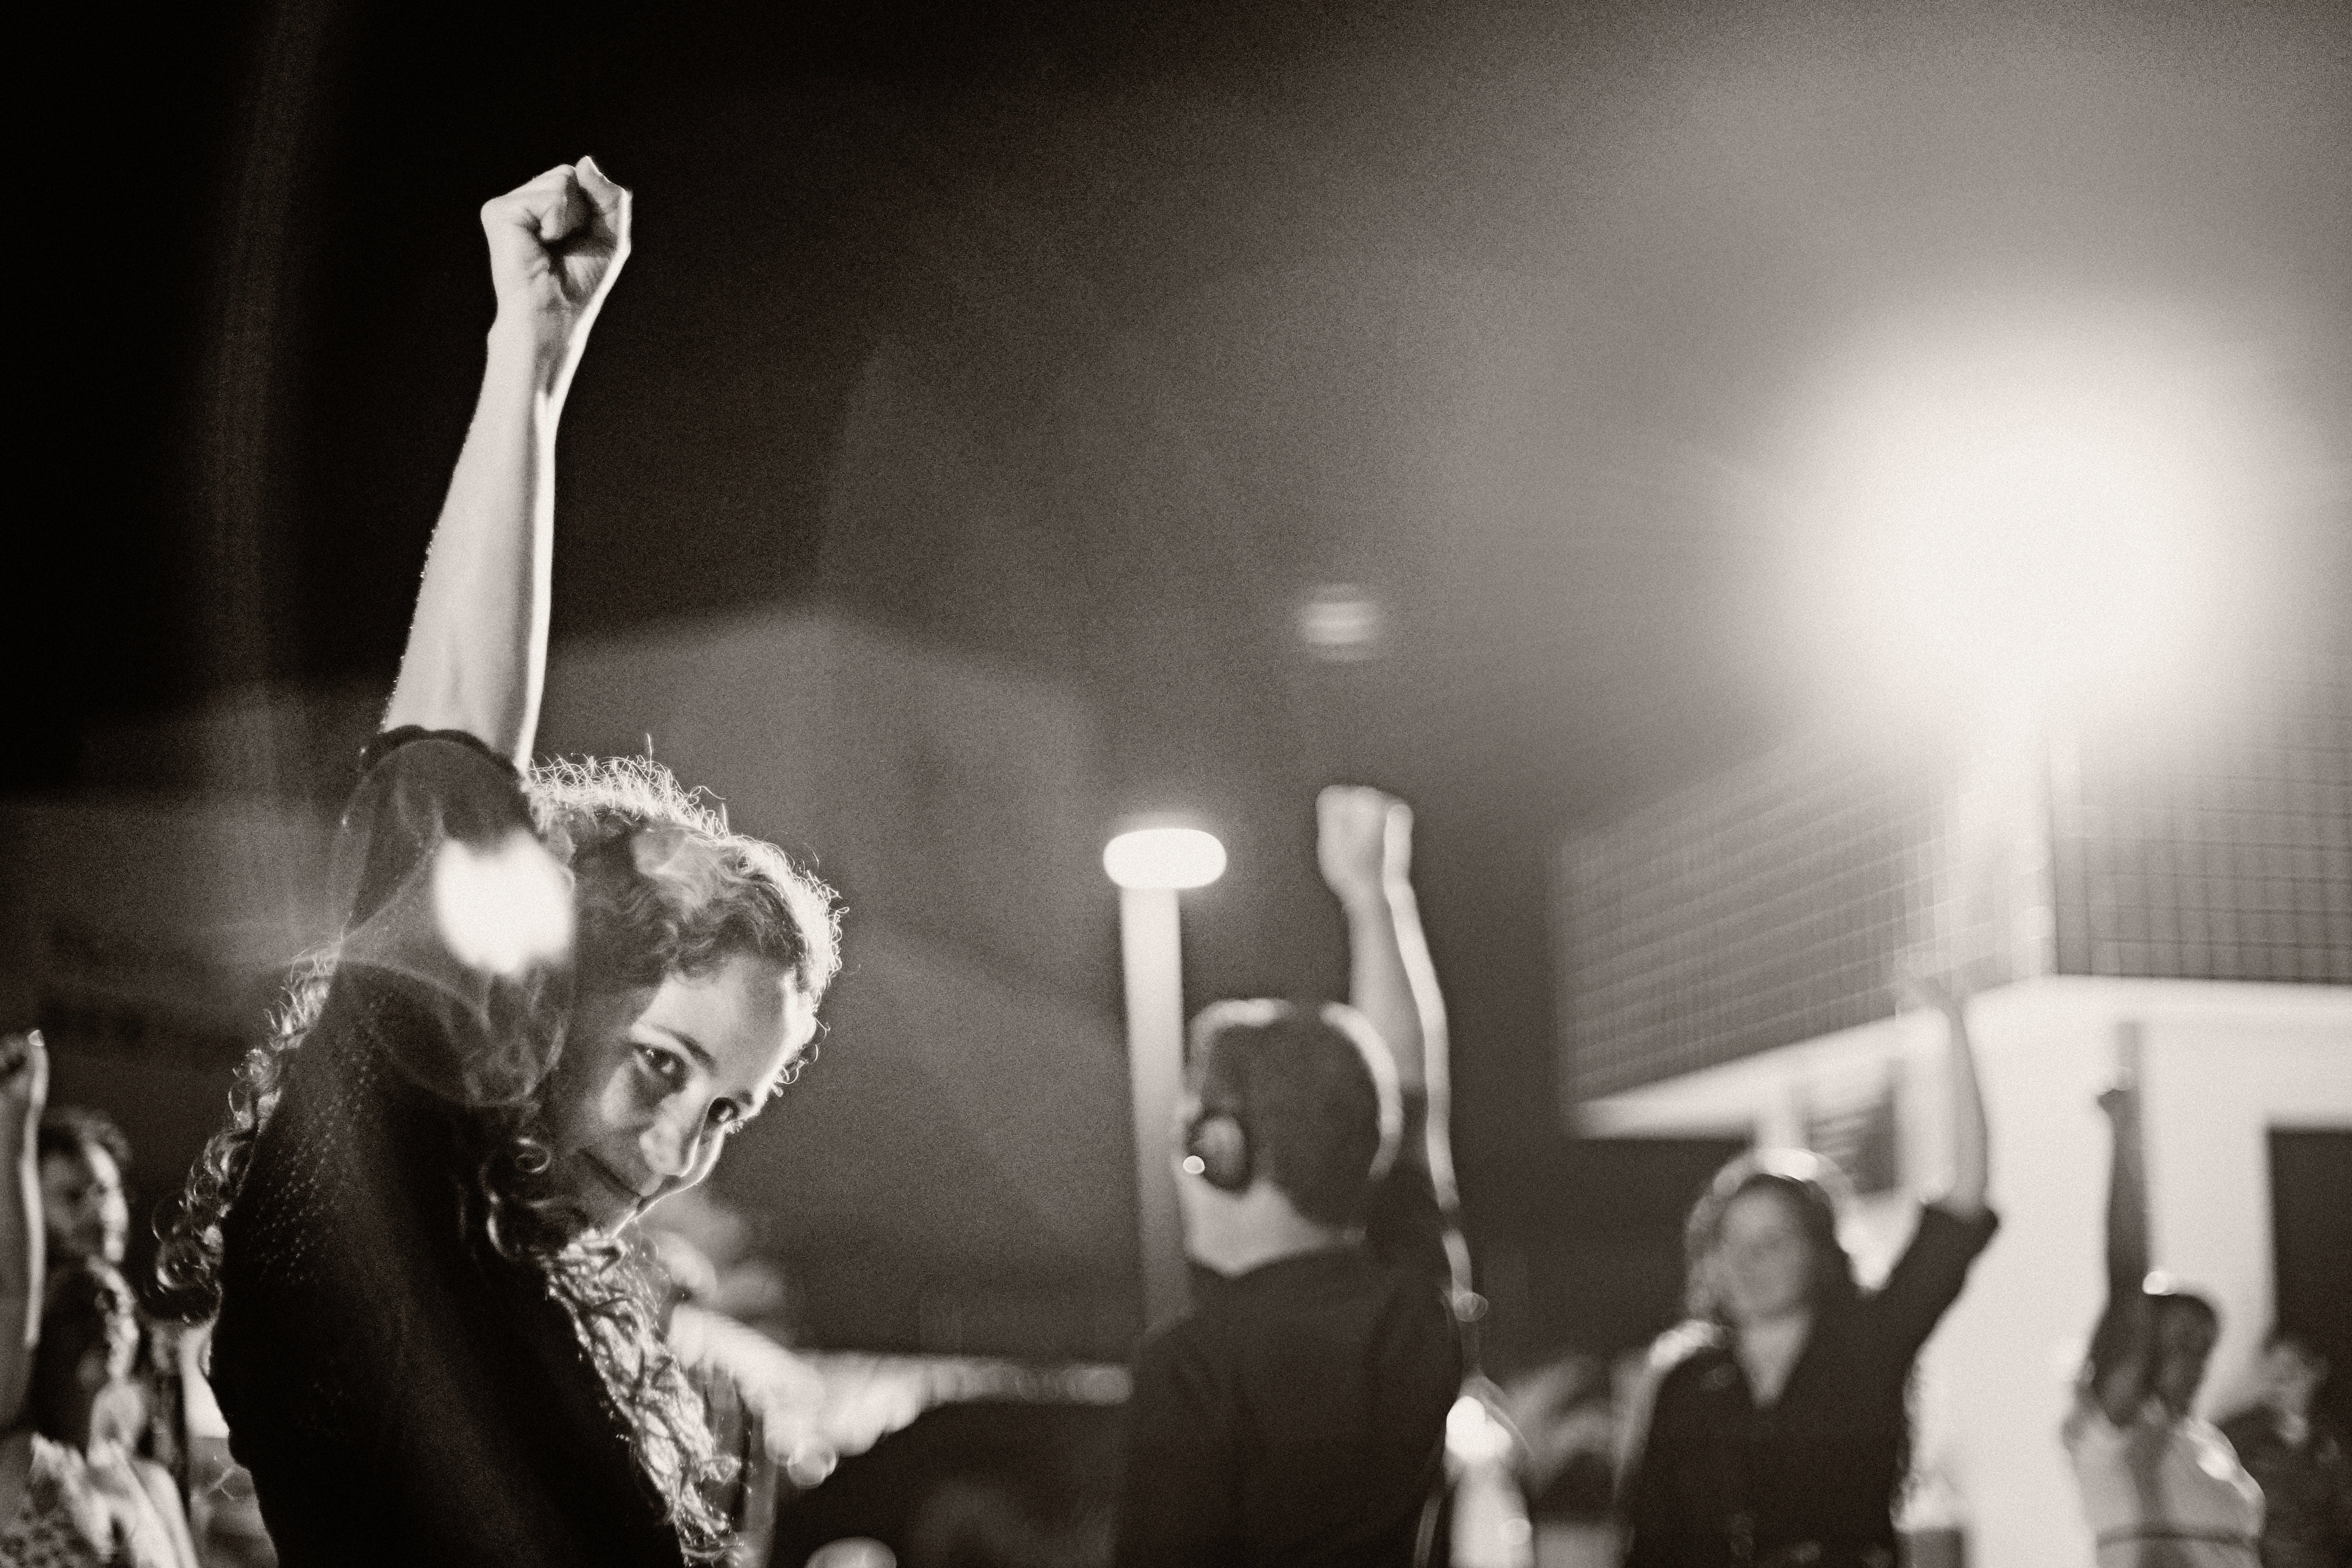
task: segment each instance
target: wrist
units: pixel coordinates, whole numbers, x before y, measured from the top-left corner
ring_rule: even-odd
[[[520,307],[500,307],[487,337],[488,371],[495,376],[502,371],[527,376],[537,391],[549,391],[560,383],[570,354],[570,322],[557,315]]]

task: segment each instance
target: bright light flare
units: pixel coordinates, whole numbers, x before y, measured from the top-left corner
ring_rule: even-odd
[[[436,858],[431,874],[433,908],[443,939],[453,955],[473,969],[499,977],[516,977],[533,965],[560,960],[571,946],[573,921],[569,876],[551,853],[528,833],[519,830],[483,852],[454,838],[445,842]]]
[[[1220,840],[1203,830],[1181,827],[1156,827],[1126,832],[1113,838],[1104,849],[1103,865],[1110,879],[1124,889],[1195,889],[1214,882],[1226,868],[1226,853]]]
[[[1833,567],[1811,591],[1828,595],[1811,620],[1832,634],[1826,648],[1839,679],[1894,677],[1914,700],[1955,699],[2000,711],[2112,699],[2189,669],[2216,644],[2232,579],[2247,575],[2262,524],[2281,499],[2264,447],[2274,444],[2275,412],[2265,411],[2246,365],[2179,333],[2084,312],[2077,317],[1982,322],[1885,344],[1849,367],[1824,421],[1811,488],[1833,532]]]
[[[1449,1409],[1445,1425],[1445,1447],[1455,1460],[1465,1465],[1499,1462],[1508,1458],[1513,1447],[1512,1434],[1475,1395],[1465,1392]]]

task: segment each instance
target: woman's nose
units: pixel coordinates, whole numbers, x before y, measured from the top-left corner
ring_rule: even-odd
[[[685,1116],[682,1107],[656,1118],[640,1137],[640,1150],[651,1172],[665,1180],[677,1179],[690,1173],[698,1156],[703,1115]]]

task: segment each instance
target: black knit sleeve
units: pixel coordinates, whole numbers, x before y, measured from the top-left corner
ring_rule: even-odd
[[[414,1082],[445,1099],[473,1105],[508,1100],[529,1091],[551,1055],[554,1029],[570,999],[572,915],[569,871],[538,838],[516,769],[470,734],[405,728],[381,734],[362,752],[361,779],[341,817],[334,849],[331,897],[345,915],[336,959],[338,973],[399,990],[436,1026],[400,1036],[394,1065]]]
[[[1916,1354],[1963,1289],[1969,1269],[1999,1228],[1999,1216],[1989,1209],[1965,1218],[1937,1205],[1923,1207],[1915,1234],[1869,1308],[1882,1342],[1906,1363]]]

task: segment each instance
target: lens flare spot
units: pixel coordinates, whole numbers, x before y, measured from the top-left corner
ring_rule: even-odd
[[[569,950],[572,934],[572,913],[568,877],[551,854],[527,833],[518,831],[485,851],[454,839],[446,842],[436,856],[432,873],[433,907],[440,932],[451,953],[471,968],[499,977],[512,977],[535,965],[560,961]]]

